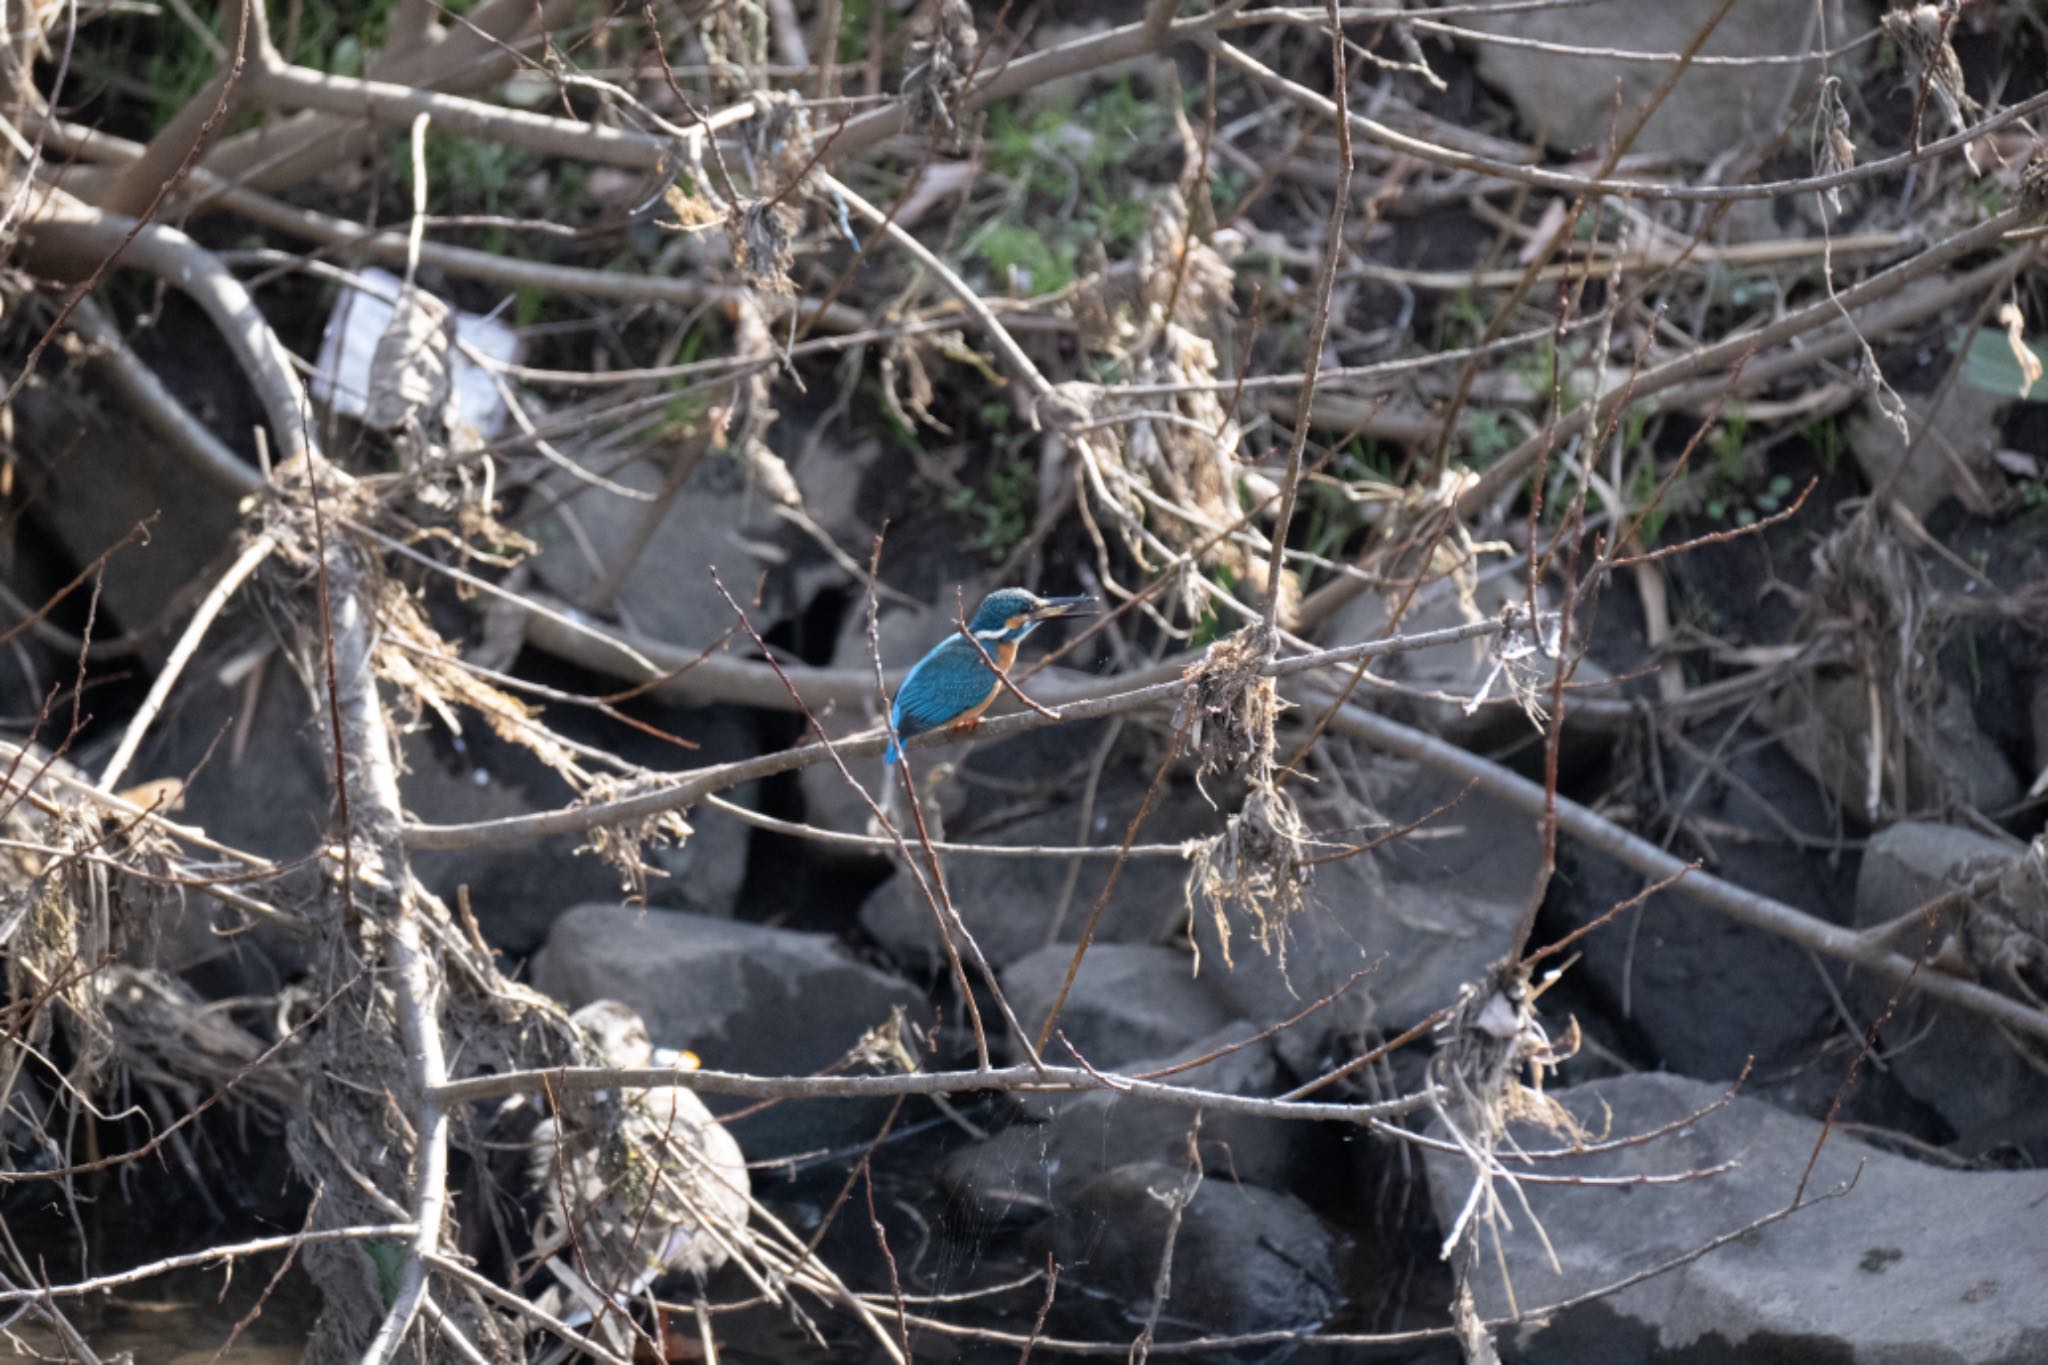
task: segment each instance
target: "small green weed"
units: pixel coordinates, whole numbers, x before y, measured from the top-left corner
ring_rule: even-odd
[[[1224,622],[1214,600],[1205,596],[1203,611],[1196,624],[1190,647],[1196,650],[1205,648],[1227,633]],[[1226,593],[1233,592],[1237,581],[1233,572],[1225,566],[1216,563],[1206,570],[1206,576]]]
[[[965,513],[980,524],[962,543],[967,550],[985,553],[992,560],[1001,560],[1020,544],[1031,529],[1037,494],[1037,469],[1020,444],[1004,441],[995,446],[981,487],[963,486],[948,492],[945,502],[950,510]]]
[[[1842,455],[1847,450],[1847,441],[1837,417],[1831,416],[1816,420],[1803,429],[1802,435],[1825,471],[1831,475],[1836,472]]]
[[[1442,342],[1447,349],[1460,349],[1477,343],[1484,334],[1490,318],[1479,302],[1476,294],[1471,289],[1461,289],[1454,293],[1445,301],[1442,311]]]
[[[1002,212],[973,235],[968,249],[1007,284],[1013,278],[1032,292],[1052,292],[1071,282],[1083,248],[1098,241],[1109,252],[1136,244],[1150,219],[1150,206],[1144,198],[1128,193],[1119,172],[1140,153],[1159,144],[1165,132],[1167,113],[1154,101],[1140,98],[1127,77],[1079,103],[1069,96],[1025,112],[1003,103],[990,111],[984,131],[984,149],[990,169],[1010,182],[1014,189]]]
[[[1043,233],[1018,221],[998,221],[985,228],[977,240],[981,258],[1006,286],[1012,279],[1022,282],[1028,292],[1052,292],[1065,287],[1072,279],[1081,244],[1072,238],[1050,239]]]

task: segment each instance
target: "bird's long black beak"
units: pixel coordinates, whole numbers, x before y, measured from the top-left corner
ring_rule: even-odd
[[[1093,598],[1085,594],[1076,596],[1041,599],[1038,605],[1033,608],[1030,614],[1031,619],[1041,621],[1064,617],[1093,614],[1098,609]]]

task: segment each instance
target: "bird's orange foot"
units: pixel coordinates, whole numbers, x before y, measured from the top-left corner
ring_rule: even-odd
[[[969,734],[981,724],[982,717],[978,714],[950,723],[947,727],[948,733],[956,737]]]

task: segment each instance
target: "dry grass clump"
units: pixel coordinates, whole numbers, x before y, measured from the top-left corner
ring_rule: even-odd
[[[1293,796],[1275,781],[1274,728],[1280,708],[1273,679],[1261,672],[1269,655],[1264,627],[1252,626],[1212,646],[1201,663],[1190,669],[1174,722],[1197,757],[1197,780],[1219,774],[1244,780],[1245,796],[1238,810],[1229,816],[1222,832],[1199,845],[1184,889],[1191,917],[1198,898],[1214,918],[1226,966],[1231,966],[1232,916],[1248,919],[1259,947],[1284,962],[1287,922],[1305,906],[1312,875],[1307,845],[1311,835]]]
[[[927,31],[913,44],[910,55],[911,63],[902,80],[901,93],[910,123],[921,130],[937,126],[953,128],[952,109],[957,104],[977,63],[978,37],[971,8],[966,0],[943,0]]]

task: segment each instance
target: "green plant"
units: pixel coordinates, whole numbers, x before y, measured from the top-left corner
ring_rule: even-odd
[[[1475,344],[1483,335],[1490,320],[1473,290],[1459,289],[1445,300],[1442,311],[1442,341],[1446,348],[1457,349]]]
[[[1704,442],[1711,464],[1705,475],[1706,494],[1700,510],[1716,521],[1731,520],[1738,526],[1752,525],[1762,515],[1778,513],[1793,490],[1793,479],[1782,473],[1771,476],[1762,490],[1751,494],[1746,440],[1748,417],[1741,404],[1730,403],[1721,422]]]
[[[441,214],[460,212],[502,213],[514,183],[538,163],[535,154],[521,147],[451,135],[444,136],[430,131],[426,144],[429,211]],[[483,245],[486,250],[502,251],[509,245],[500,229],[493,229]],[[395,151],[409,190],[411,181],[410,157],[401,141]]]
[[[1508,363],[1511,371],[1523,381],[1530,394],[1540,396],[1549,394],[1557,377],[1569,372],[1574,358],[1569,351],[1561,355],[1553,340],[1547,337],[1526,348],[1513,353]],[[1570,385],[1561,385],[1562,411],[1568,413],[1580,404]]]
[[[1050,292],[1063,288],[1072,280],[1080,244],[1072,240],[1052,240],[1038,230],[1016,222],[1000,221],[990,224],[979,236],[977,244],[981,258],[1000,279],[1002,287],[1008,288],[1013,277],[1029,292]]]
[[[1771,477],[1764,492],[1758,494],[1754,501],[1757,509],[1768,514],[1774,514],[1780,510],[1786,498],[1792,490],[1793,482],[1790,476],[1781,473]]]
[[[1664,498],[1658,500],[1657,493],[1661,478],[1654,459],[1647,452],[1635,462],[1627,491],[1630,510],[1640,521],[1638,536],[1645,549],[1659,544],[1662,530],[1671,513],[1668,489]]]
[[[1746,466],[1747,409],[1739,403],[1731,402],[1724,411],[1723,419],[1709,435],[1705,444],[1713,463],[1713,473],[1726,483],[1740,486]]]
[[[880,9],[882,48],[885,52],[896,46],[895,41],[910,17],[911,8],[887,3],[883,0],[843,0],[837,46],[837,58],[841,63],[858,66],[864,63],[869,55],[876,9]]]
[[[1481,469],[1487,467],[1517,444],[1514,430],[1500,413],[1489,410],[1474,410],[1470,414],[1465,427],[1465,447],[1466,461],[1472,468]]]
[[[1195,625],[1190,647],[1197,650],[1205,648],[1227,633],[1226,625],[1213,599],[1205,595],[1203,610]],[[1234,591],[1236,584],[1235,574],[1227,567],[1217,563],[1205,571],[1208,578],[1226,593]]]
[[[962,486],[949,491],[945,499],[948,509],[964,513],[980,524],[963,543],[966,549],[987,554],[994,561],[1005,557],[1022,542],[1032,526],[1037,494],[1037,472],[1020,439],[1010,438],[997,441],[980,487]]]
[[[989,167],[1014,187],[1001,213],[971,236],[968,249],[1006,282],[1016,274],[1035,292],[1057,291],[1071,281],[1083,248],[1095,242],[1110,252],[1136,244],[1149,222],[1151,210],[1146,198],[1126,192],[1118,173],[1140,152],[1158,145],[1166,129],[1167,112],[1154,100],[1140,98],[1126,77],[1079,103],[1069,94],[1026,112],[1004,103],[990,110],[984,132],[984,151]]]
[[[1802,435],[1825,471],[1832,475],[1838,467],[1841,456],[1847,448],[1846,438],[1836,417],[1830,416],[1815,420],[1802,430]]]

